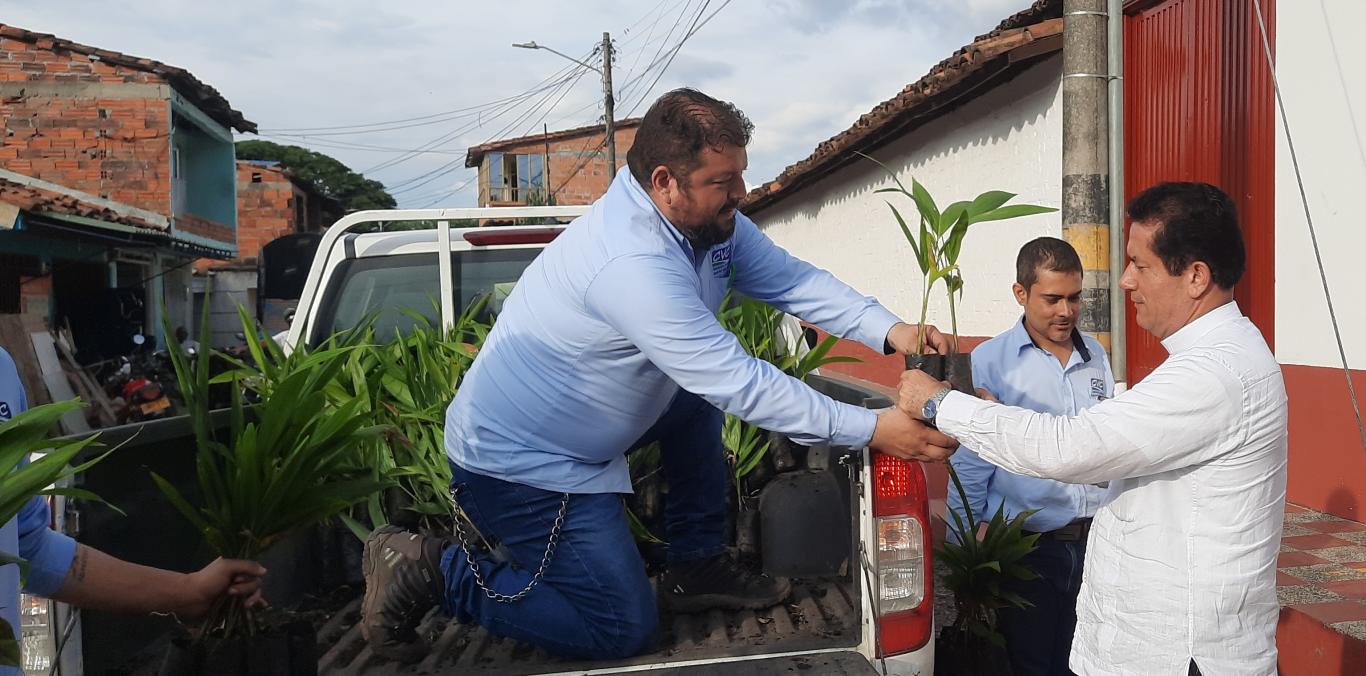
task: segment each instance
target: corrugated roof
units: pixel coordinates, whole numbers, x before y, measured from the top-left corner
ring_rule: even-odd
[[[558,131],[547,134],[535,134],[507,139],[502,139],[468,148],[465,164],[466,167],[477,167],[485,154],[529,142],[554,141],[597,133],[604,133],[606,124],[597,124]],[[615,121],[615,130],[638,126],[641,122],[641,118],[627,118]]]
[[[257,132],[257,126],[231,107],[229,103],[217,90],[201,81],[187,70],[151,59],[85,45],[44,33],[39,33],[11,25],[0,24],[0,37],[32,43],[39,49],[69,52],[94,57],[112,64],[155,74],[163,78],[182,95],[217,122],[240,132]]]
[[[991,32],[977,38],[931,69],[929,73],[858,119],[850,128],[819,144],[810,156],[786,168],[777,178],[753,189],[739,207],[747,214],[757,213],[835,170],[860,159],[857,152],[867,153],[888,143],[1002,82],[1044,57],[1061,51],[1063,23],[1061,16],[1062,0],[1037,0],[1027,9],[1005,19]]]

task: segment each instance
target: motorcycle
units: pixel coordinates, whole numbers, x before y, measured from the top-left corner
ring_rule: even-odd
[[[154,351],[144,336],[136,334],[132,339],[136,347],[131,355],[118,358],[119,367],[104,381],[106,393],[115,400],[115,415],[119,424],[160,419],[170,415],[172,406],[165,390],[154,378],[159,369],[156,365],[158,361],[169,362],[169,356]]]

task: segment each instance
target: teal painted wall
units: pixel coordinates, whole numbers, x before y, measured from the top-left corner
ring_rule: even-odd
[[[187,212],[224,225],[236,226],[236,177],[234,148],[230,139],[220,139],[206,133],[183,117],[175,115],[173,125],[173,145],[179,154],[181,178],[176,183],[185,187],[186,195],[172,200],[179,203],[181,199]]]

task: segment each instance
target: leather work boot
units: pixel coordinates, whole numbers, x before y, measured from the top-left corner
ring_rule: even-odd
[[[747,569],[735,562],[726,553],[712,558],[699,561],[671,564],[663,579],[664,602],[670,609],[680,612],[696,612],[716,608],[734,610],[750,609],[755,610],[771,607],[783,602],[791,595],[791,585],[787,578],[773,577]]]
[[[425,654],[427,647],[417,640],[415,628],[426,612],[437,604],[445,590],[439,559],[446,544],[442,539],[408,532],[394,526],[385,526],[371,533],[364,547],[363,566],[366,588],[362,606],[361,633],[374,652],[388,658],[407,662],[417,660]]]

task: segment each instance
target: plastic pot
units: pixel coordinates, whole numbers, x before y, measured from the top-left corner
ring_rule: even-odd
[[[759,511],[751,500],[747,499],[742,502],[737,512],[736,523],[736,547],[741,556],[748,559],[756,558],[759,553],[760,534],[759,529],[760,524]]]
[[[935,663],[934,672],[936,676],[962,676],[970,674],[976,676],[1014,676],[1005,648],[994,645],[988,640],[954,626],[950,626],[942,629],[935,643]]]
[[[970,354],[953,354],[947,355],[927,354],[925,355],[905,355],[905,362],[907,370],[920,370],[941,381],[948,381],[954,390],[975,396],[972,374]]]

